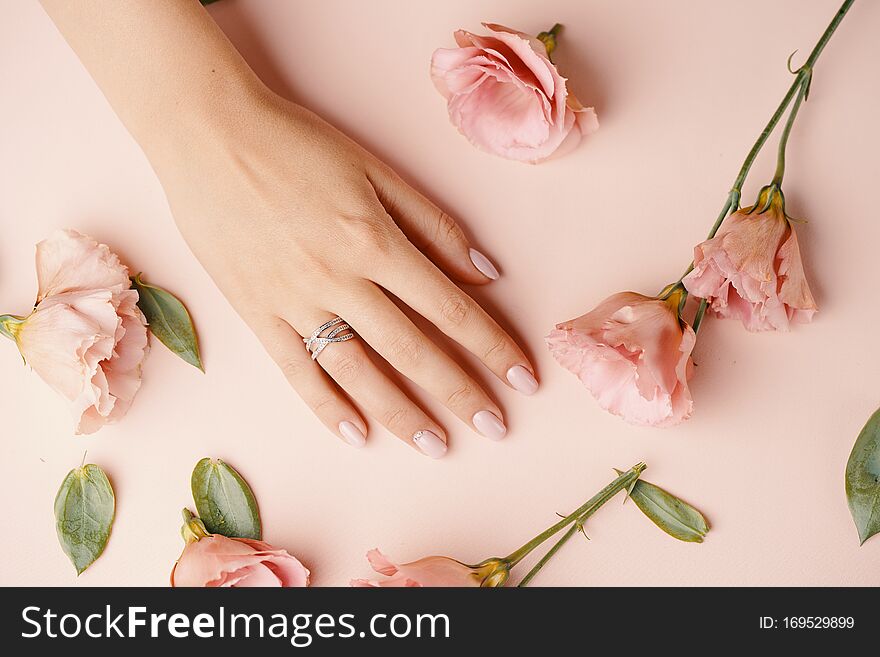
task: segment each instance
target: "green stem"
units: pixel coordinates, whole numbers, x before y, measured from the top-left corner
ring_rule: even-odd
[[[556,23],[549,30],[539,33],[536,38],[544,44],[547,56],[552,61],[552,55],[558,45],[557,38],[562,27],[562,24]]]
[[[579,518],[588,511],[592,512],[606,502],[620,491],[630,486],[647,466],[642,462],[623,473],[576,510],[539,534],[504,559],[512,568],[536,548],[565,527]]]
[[[521,580],[516,587],[525,587],[538,573],[578,530],[578,525],[574,524],[562,536]]]
[[[699,328],[703,320],[709,302],[705,299],[701,299],[700,304],[696,313],[693,321],[692,328],[696,334],[699,330]]]
[[[842,20],[853,4],[855,0],[845,0],[816,44],[802,67],[798,69],[796,77],[769,121],[748,153],[729,193],[722,209],[708,234],[707,240],[713,238],[730,212],[738,210],[744,182],[758,154],[777,125],[794,98],[796,100],[780,138],[776,172],[773,180],[778,186],[781,182],[785,166],[785,151],[793,123],[801,104],[808,96],[814,66],[828,42]],[[707,306],[705,299],[700,305],[693,323],[695,333],[699,328]],[[682,278],[693,270],[694,265],[692,261]]]
[[[740,194],[746,177],[756,157],[784,113],[791,101],[802,87],[804,78],[811,76],[813,67],[839,24],[851,7],[855,0],[846,0],[840,8],[813,49],[803,66],[798,71],[798,75],[750,151],[745,160],[735,181],[732,189]],[[738,209],[738,198],[733,208]]]
[[[777,165],[772,183],[781,186],[785,169],[785,161],[786,149],[789,137],[793,124],[810,84],[810,74],[808,73],[801,79],[801,83],[793,105],[780,137],[778,148]]]
[[[715,222],[708,233],[707,239],[711,239],[714,237],[724,220],[732,210],[738,207],[741,194],[741,190],[732,190],[728,195],[726,202],[719,214]],[[691,264],[691,269],[693,266],[693,261]]]
[[[812,68],[840,23],[853,4],[855,0],[845,0],[818,42],[814,47],[810,55],[802,68]]]
[[[592,506],[585,510],[576,520],[571,526],[523,578],[517,586],[520,587],[525,587],[563,546],[579,531],[583,531],[583,526],[587,519],[593,515],[608,498],[599,503]],[[630,478],[630,483],[625,487],[628,496],[634,486],[638,476]],[[621,473],[624,475],[629,473]]]
[[[757,156],[768,138],[778,123],[797,91],[801,83],[799,76],[787,92],[780,104],[749,152],[735,180],[731,192],[731,196],[736,192],[737,198],[741,196],[742,188],[746,177]],[[738,209],[738,202],[732,209]]]

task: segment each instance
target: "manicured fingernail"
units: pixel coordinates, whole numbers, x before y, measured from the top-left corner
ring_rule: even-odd
[[[500,275],[497,269],[491,261],[483,254],[475,249],[471,248],[469,254],[473,264],[483,275],[492,280],[497,280]]]
[[[355,447],[359,448],[365,446],[366,438],[362,432],[354,423],[348,421],[344,421],[339,424],[338,428],[340,433],[346,442]]]
[[[413,436],[413,440],[422,452],[431,458],[438,459],[444,456],[447,451],[447,445],[441,438],[431,431],[418,431]]]
[[[530,371],[521,365],[517,365],[508,369],[507,378],[513,388],[525,395],[532,395],[538,390],[538,382]]]
[[[507,429],[502,420],[493,413],[486,410],[477,412],[473,417],[472,421],[477,430],[483,435],[492,440],[498,441],[504,438]]]

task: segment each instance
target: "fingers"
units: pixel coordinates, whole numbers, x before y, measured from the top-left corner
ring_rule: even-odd
[[[392,433],[411,446],[432,458],[441,458],[447,451],[445,432],[390,379],[386,376],[372,360],[362,341],[357,337],[345,342],[329,344],[319,355],[316,363],[311,363],[315,369],[324,369],[349,396],[359,404],[370,416],[375,418]]]
[[[428,339],[380,289],[371,283],[366,283],[359,291],[356,304],[344,310],[347,320],[364,340],[396,369],[443,403],[456,415],[476,431],[493,440],[501,440],[506,433],[503,417],[497,406],[473,379],[432,341]]]
[[[485,256],[470,247],[462,231],[454,220],[405,183],[388,167],[377,163],[369,173],[370,180],[383,206],[394,218],[411,243],[398,249],[401,256],[393,266],[383,266],[373,280],[398,297],[475,355],[501,379],[523,394],[532,395],[538,387],[533,368],[511,337],[475,302],[448,279],[440,269],[465,282],[476,283],[498,278],[498,271]],[[416,272],[427,274],[427,280]]]
[[[366,424],[352,405],[322,369],[312,361],[299,334],[284,319],[275,318],[253,326],[254,330],[269,354],[277,364],[291,385],[320,420],[336,435],[354,447],[364,446],[366,439]]]
[[[420,253],[411,247],[401,249],[400,257],[393,264],[382,268],[374,281],[396,296],[476,356],[503,381],[521,393],[531,396],[538,388],[533,368],[515,341],[469,296],[453,283]]]
[[[472,284],[485,284],[500,277],[497,268],[483,253],[471,247],[462,230],[455,220],[406,183],[391,170],[384,166],[376,166],[370,173],[370,180],[380,201],[410,241],[444,271],[457,280]]]
[[[306,350],[300,334],[283,319],[277,318],[257,327],[259,337],[292,386],[323,423],[334,433],[352,446],[360,447],[365,444],[367,431],[366,424],[338,386],[343,387],[371,415],[377,418],[386,428],[412,447],[433,458],[441,458],[447,452],[445,432],[415,404],[373,363],[362,344],[354,340],[328,345],[314,362]],[[332,315],[317,315],[316,327]]]

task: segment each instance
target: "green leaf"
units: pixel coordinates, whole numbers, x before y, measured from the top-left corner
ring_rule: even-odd
[[[200,357],[198,340],[191,317],[182,302],[169,292],[161,288],[143,282],[139,274],[131,279],[134,289],[138,291],[139,299],[137,304],[146,317],[150,331],[167,347],[186,362],[205,372]]]
[[[78,575],[88,568],[103,552],[109,538],[115,514],[115,496],[108,478],[98,465],[88,464],[81,467],[71,470],[65,478],[56,496],[54,506],[57,534],[62,548],[75,567]]]
[[[639,478],[632,489],[629,496],[646,516],[666,533],[681,541],[701,543],[709,528],[705,519],[699,511],[682,500],[659,487]]]
[[[236,470],[222,461],[205,458],[198,462],[193,471],[191,481],[192,492],[199,516],[209,532],[231,537],[261,540],[262,536],[260,516],[256,500],[249,486]]]
[[[858,531],[861,544],[880,531],[880,409],[877,410],[867,422],[855,442],[846,467],[845,488],[849,507]]]

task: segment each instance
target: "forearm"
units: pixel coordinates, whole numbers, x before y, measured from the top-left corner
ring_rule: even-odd
[[[120,118],[157,168],[202,144],[219,130],[234,132],[247,118],[252,106],[271,95],[197,0],[41,0],[42,5],[95,80]]]

